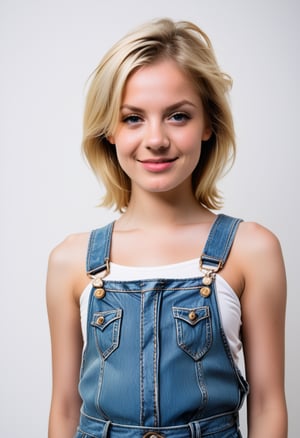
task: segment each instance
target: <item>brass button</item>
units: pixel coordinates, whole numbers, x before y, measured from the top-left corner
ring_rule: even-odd
[[[212,278],[209,276],[204,276],[202,280],[203,284],[206,286],[212,285],[211,284],[212,282]]]
[[[105,295],[106,294],[104,289],[102,288],[97,288],[94,293],[94,296],[99,299],[102,299]]]
[[[211,290],[210,287],[204,286],[206,287],[201,287],[200,290],[200,294],[204,297],[206,298],[207,297],[211,294]]]
[[[94,287],[101,288],[102,288],[103,284],[103,282],[102,278],[98,278],[100,277],[96,278],[95,278],[92,283]]]
[[[192,311],[188,314],[190,315],[188,315],[190,320],[193,321],[197,318],[197,313],[196,315],[195,311]]]
[[[99,316],[101,317],[98,317],[96,322],[98,325],[102,325],[104,322],[105,318],[103,316]]]

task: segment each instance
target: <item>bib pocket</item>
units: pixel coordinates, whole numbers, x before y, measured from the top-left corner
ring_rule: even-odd
[[[99,312],[94,313],[91,323],[94,329],[94,333],[97,344],[102,356],[105,360],[118,348],[119,344],[120,336],[120,332],[122,313],[122,309],[115,309]]]
[[[200,360],[208,351],[212,342],[212,325],[211,321],[210,310],[208,306],[201,306],[203,307],[191,308],[173,307],[172,309],[175,322],[177,343],[180,348],[196,361]]]

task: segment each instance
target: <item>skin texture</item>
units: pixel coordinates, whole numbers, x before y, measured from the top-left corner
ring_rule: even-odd
[[[126,266],[154,266],[174,263],[199,257],[206,240],[215,215],[200,205],[193,196],[191,185],[191,174],[201,154],[201,141],[208,139],[211,134],[201,103],[188,77],[170,61],[163,61],[141,69],[132,75],[126,85],[121,110],[120,120],[115,133],[109,140],[116,149],[120,164],[132,180],[132,193],[129,207],[116,222],[113,234],[111,253],[111,261]],[[285,272],[279,241],[269,230],[255,223],[241,223],[226,265],[220,273],[231,286],[240,299],[242,311],[243,329],[242,335],[245,353],[246,371],[251,390],[248,400],[248,438],[287,438],[287,418],[284,391],[284,331],[286,292]],[[70,438],[74,435],[79,418],[80,398],[77,391],[82,345],[79,306],[80,295],[89,281],[85,271],[85,262],[89,233],[83,233],[70,236],[53,250],[50,256],[47,284],[47,299],[53,355],[53,392],[49,424],[49,438]]]

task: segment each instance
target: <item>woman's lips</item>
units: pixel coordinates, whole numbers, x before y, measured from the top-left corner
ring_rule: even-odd
[[[177,156],[176,158],[166,158],[156,159],[136,160],[141,163],[144,169],[153,172],[161,172],[170,169],[175,161],[177,160]]]

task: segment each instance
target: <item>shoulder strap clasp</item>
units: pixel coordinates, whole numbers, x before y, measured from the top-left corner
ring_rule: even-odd
[[[223,214],[219,214],[212,226],[205,246],[202,254],[201,254],[199,262],[200,270],[209,273],[210,276],[222,269],[226,261],[232,246],[238,226],[242,219],[231,217]]]

